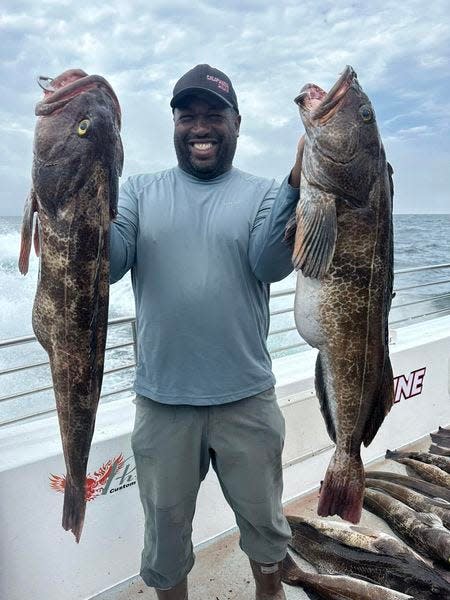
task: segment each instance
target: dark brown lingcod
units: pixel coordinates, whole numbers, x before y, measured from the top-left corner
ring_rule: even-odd
[[[384,471],[366,471],[366,477],[372,479],[378,479],[398,484],[414,490],[429,497],[445,500],[450,503],[450,490],[446,487],[429,482],[421,478],[413,476],[407,476],[396,473]]]
[[[432,464],[428,464],[412,458],[404,457],[399,457],[389,456],[389,450],[386,454],[386,458],[392,458],[398,462],[404,464],[408,473],[414,477],[418,476],[422,479],[436,485],[438,485],[450,490],[450,474],[446,472],[442,469]]]
[[[367,488],[365,494],[364,507],[383,519],[398,536],[422,555],[442,562],[450,569],[450,533],[443,523],[440,517],[432,513],[416,511],[402,502],[379,490]]]
[[[426,496],[414,490],[398,484],[380,479],[366,477],[365,483],[367,488],[373,488],[378,489],[388,494],[418,512],[431,513],[436,515],[441,519],[444,526],[450,529],[450,502],[437,498]]]
[[[300,568],[288,553],[283,561],[282,570],[282,581],[290,585],[303,587],[307,596],[313,599],[319,598],[326,600],[414,600],[413,596],[407,595],[401,592],[378,585],[369,581],[346,575],[333,575],[320,573],[308,572]]]
[[[402,458],[407,458],[435,466],[450,474],[450,458],[446,456],[438,456],[425,452],[403,451],[394,450],[396,451],[387,450],[385,456],[386,459],[398,460],[400,463]]]
[[[19,264],[20,273],[27,273],[32,236],[34,212],[38,212],[33,243],[40,258],[39,278],[33,310],[33,328],[37,338],[49,355],[64,456],[67,470],[62,523],[64,529],[71,530],[79,542],[84,520],[86,469],[102,382],[107,325],[109,290],[109,224],[116,214],[119,177],[122,169],[123,153],[120,135],[121,113],[117,97],[108,82],[102,77],[74,69],[66,71],[54,79],[40,78],[39,82],[44,91],[44,99],[36,105],[37,122],[35,132],[31,190],[25,206]]]
[[[319,500],[318,513],[323,516],[337,514],[355,524],[360,519],[364,493],[364,471],[360,455],[360,444],[370,444],[393,403],[393,378],[388,347],[388,316],[391,304],[393,279],[392,170],[387,163],[371,103],[359,85],[352,67],[347,68],[328,94],[316,85],[307,84],[296,99],[306,131],[303,159],[301,191],[296,213],[296,232],[293,263],[298,272],[295,306],[295,318],[298,331],[309,344],[319,350],[316,366],[315,386],[329,434],[336,444],[336,450],[325,476]]]
[[[315,518],[287,515],[292,532],[292,538],[289,544],[294,551],[314,566],[320,573],[337,574],[363,578],[378,584],[410,595],[417,600],[441,600],[450,598],[450,584],[438,573],[405,544],[396,538],[386,533],[347,523]],[[374,594],[374,599],[379,597]]]

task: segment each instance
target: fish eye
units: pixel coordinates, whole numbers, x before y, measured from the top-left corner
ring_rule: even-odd
[[[90,124],[90,120],[88,119],[84,119],[79,123],[78,127],[77,132],[79,136],[84,136],[87,132],[89,128]]]
[[[369,123],[373,121],[374,119],[374,115],[373,111],[370,106],[366,105],[364,105],[360,107],[359,112],[362,118],[365,123]]]

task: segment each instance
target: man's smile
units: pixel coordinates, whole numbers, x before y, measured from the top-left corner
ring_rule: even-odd
[[[193,144],[194,148],[202,150],[206,150],[210,148],[212,148],[212,143],[210,142],[206,143],[195,143]]]
[[[214,155],[217,148],[217,141],[192,141],[188,143],[192,153],[195,157],[202,158],[208,158]]]

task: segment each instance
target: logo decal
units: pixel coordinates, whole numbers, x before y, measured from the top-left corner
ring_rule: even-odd
[[[125,459],[121,453],[118,456],[105,462],[99,469],[92,474],[89,473],[86,478],[85,491],[85,501],[91,501],[101,495],[105,495],[109,493],[113,493],[136,484],[135,465],[132,461],[133,457]],[[53,490],[63,493],[65,489],[66,480],[66,476],[55,475],[50,474],[50,486]]]
[[[395,394],[394,403],[398,403],[402,398],[407,399],[418,395],[422,393],[423,385],[423,381],[426,371],[426,367],[424,367],[411,372],[408,376],[402,375],[394,378],[394,392]]]
[[[227,94],[229,91],[229,84],[226,82],[214,76],[210,75],[206,75],[207,80],[217,83],[218,88],[226,92]]]

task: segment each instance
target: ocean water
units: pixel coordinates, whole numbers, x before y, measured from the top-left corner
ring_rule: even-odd
[[[36,288],[39,261],[32,253],[29,271],[25,277],[18,272],[17,265],[20,243],[21,217],[0,217],[0,343],[5,340],[33,334],[31,322],[32,307]],[[39,366],[48,358],[37,342],[33,342],[10,348],[0,347],[0,422],[14,415],[22,416],[36,412],[50,410],[54,405],[52,390],[45,389],[40,393],[27,394],[27,390],[51,387],[51,378],[48,366]],[[450,214],[441,215],[432,214],[428,215],[394,215],[395,239],[395,270],[450,263]],[[450,269],[438,269],[431,271],[397,275],[394,283],[395,289],[409,287],[420,283],[424,287],[397,292],[389,320],[399,326],[405,323],[404,319],[416,317],[424,313],[450,310]],[[106,355],[105,372],[113,371],[105,374],[102,394],[106,394],[103,402],[116,398],[121,395],[108,395],[111,391],[132,386],[134,368],[126,366],[134,363],[133,349],[130,345],[108,351]],[[134,316],[134,303],[130,277],[128,273],[120,282],[111,286],[109,319]],[[301,350],[305,347],[288,347],[302,342],[296,330],[277,334],[269,334],[269,347],[274,357]],[[117,346],[131,341],[131,329],[129,324],[110,327],[107,344]],[[270,332],[294,326],[293,311],[272,316]],[[293,295],[271,299],[271,310],[292,309]],[[295,288],[295,275],[291,274],[285,280],[272,285],[272,291]],[[6,374],[1,372],[25,364],[37,364],[33,369]],[[1,397],[22,393],[26,394],[13,400],[1,401]],[[434,281],[442,281],[446,283],[430,286],[424,285]],[[277,352],[279,347],[288,349]],[[419,301],[415,306],[409,304]]]

